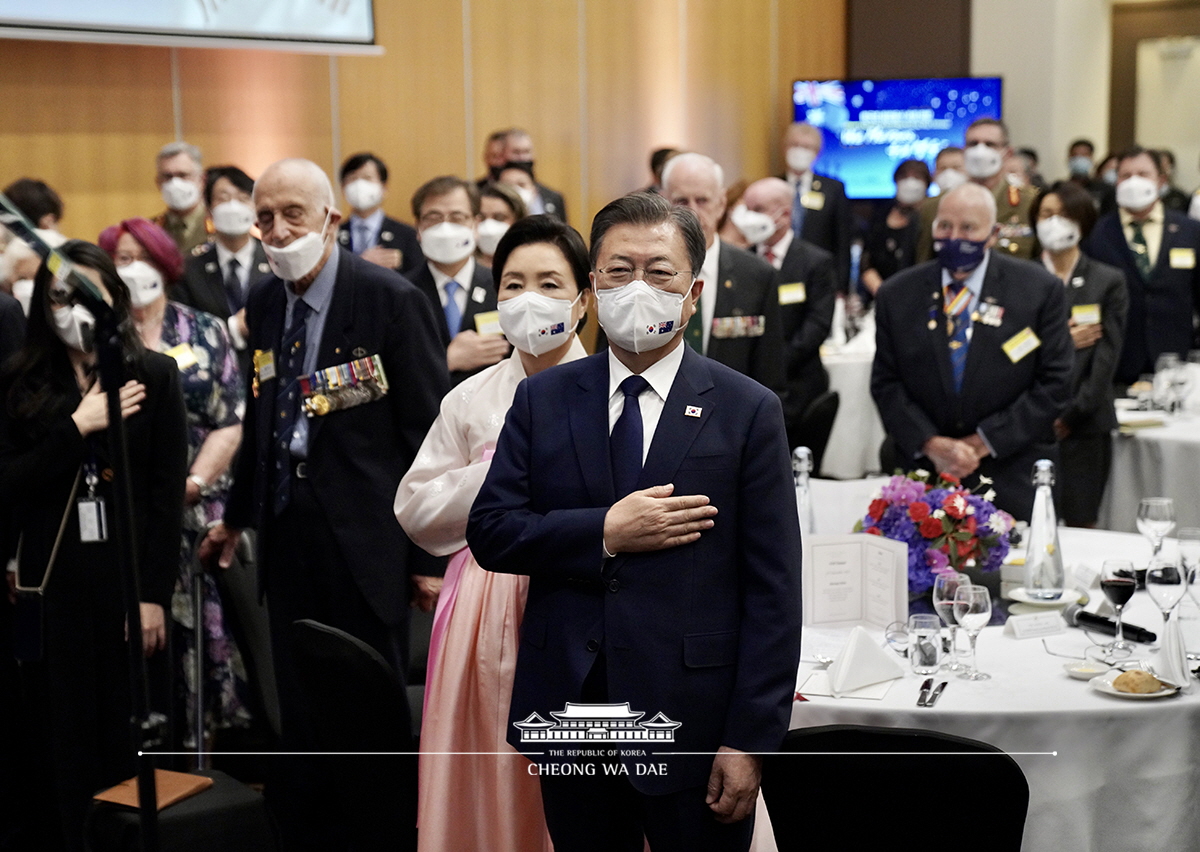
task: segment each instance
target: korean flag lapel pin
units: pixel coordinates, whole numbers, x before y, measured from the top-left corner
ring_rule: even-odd
[[[685,416],[697,418],[701,417],[702,411],[701,406],[687,405],[684,412]]]

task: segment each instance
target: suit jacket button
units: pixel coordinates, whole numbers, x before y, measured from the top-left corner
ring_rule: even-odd
[[[599,641],[593,639],[589,639],[586,644],[586,650],[594,653],[598,651],[600,647]]]
[[[613,593],[618,592],[620,588],[620,584],[618,580],[614,579],[609,582],[608,586],[608,590]]]

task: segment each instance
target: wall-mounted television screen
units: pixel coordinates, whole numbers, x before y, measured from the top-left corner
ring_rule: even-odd
[[[962,146],[966,127],[980,117],[1001,118],[1002,80],[997,77],[887,80],[797,81],[793,84],[794,120],[820,127],[825,143],[816,170],[843,181],[849,198],[874,199],[893,197],[895,190],[892,176],[896,166],[905,159],[922,159],[932,168],[937,153],[946,146]]]

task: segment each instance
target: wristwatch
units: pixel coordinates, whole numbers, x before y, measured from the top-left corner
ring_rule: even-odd
[[[187,480],[193,483],[197,486],[202,497],[207,497],[211,492],[211,487],[203,478],[195,474],[189,474]]]

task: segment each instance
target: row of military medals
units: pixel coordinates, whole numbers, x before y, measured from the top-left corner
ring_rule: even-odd
[[[379,355],[374,355],[316,371],[309,375],[299,377],[298,381],[303,398],[304,411],[308,417],[323,416],[333,411],[345,409],[379,399],[388,393],[388,384]]]

